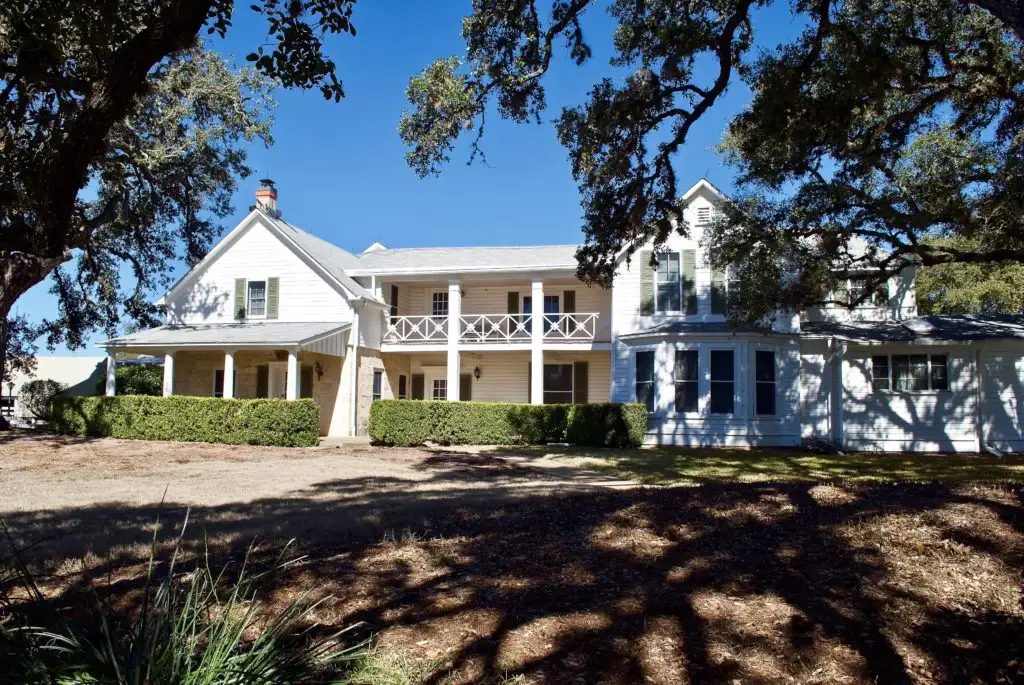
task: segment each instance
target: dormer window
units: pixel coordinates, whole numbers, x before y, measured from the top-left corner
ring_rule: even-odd
[[[266,281],[248,281],[247,315],[251,317],[264,317],[266,314]]]

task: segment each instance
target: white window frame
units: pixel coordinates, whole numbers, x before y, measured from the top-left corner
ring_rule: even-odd
[[[383,395],[383,389],[384,373],[383,369],[373,369],[371,380],[371,401],[382,399]]]
[[[566,366],[570,367],[569,373],[570,383],[569,398],[567,402],[559,403],[562,404],[572,404],[575,396],[575,364],[572,362],[546,362],[543,366]],[[548,391],[545,386],[542,389],[542,403],[546,404],[544,396]],[[542,382],[546,377],[542,372]],[[563,391],[550,391],[553,392],[565,392]]]
[[[431,380],[430,399],[440,401],[447,400],[448,395],[447,382],[447,378],[432,378]],[[443,390],[443,396],[439,396],[439,390]]]
[[[678,258],[679,272],[678,285],[679,309],[667,309],[663,310],[659,308],[659,272],[657,267],[655,268],[653,278],[654,315],[677,315],[683,313],[685,309],[684,293],[683,252],[683,249],[667,250],[661,254],[664,256],[675,254]]]
[[[702,369],[706,366],[702,362],[700,345],[678,345],[670,345],[668,349],[669,359],[672,365],[672,374],[670,379],[673,413],[678,416],[696,417],[701,415],[706,404],[705,392]],[[679,411],[676,400],[675,357],[677,352],[695,352],[697,356],[697,407],[695,412],[683,412]]]
[[[739,372],[739,350],[734,346],[724,346],[712,344],[707,346],[707,363],[706,367],[707,389],[707,415],[711,417],[733,417],[737,415],[741,403],[737,391],[740,376]],[[712,367],[711,358],[712,352],[730,352],[732,356],[732,378],[731,382],[732,386],[732,412],[712,412],[711,391],[714,383],[719,382],[723,383],[727,381],[714,381],[711,377]]]
[[[658,413],[661,405],[660,398],[661,393],[658,375],[658,363],[660,352],[659,346],[653,345],[649,346],[641,346],[633,349],[633,353],[630,357],[630,374],[632,378],[630,398],[629,402],[638,402],[636,391],[636,385],[640,382],[637,378],[637,354],[649,352],[653,354],[651,383],[652,409],[647,412],[651,415]]]
[[[430,310],[430,315],[433,317],[438,317],[442,316],[447,317],[450,311],[450,292],[447,290],[432,290],[430,293],[430,300],[429,304]],[[445,314],[435,314],[435,306],[437,303],[440,296],[443,296],[445,307]]]
[[[260,278],[246,279],[245,294],[245,307],[247,319],[266,319],[268,304],[268,288],[269,278],[265,277],[258,277]],[[263,282],[263,314],[252,314],[250,290],[251,284],[258,282]]]
[[[865,301],[855,307],[854,310],[869,309],[888,309],[891,305],[891,298],[888,278],[882,286],[883,289],[878,291]],[[866,275],[864,276],[850,276],[843,280],[846,296],[844,304],[834,304],[831,306],[846,307],[854,300],[854,290],[853,286],[854,282],[867,280],[870,276]],[[884,303],[880,304],[874,301],[875,296],[880,296],[884,297]],[[832,292],[829,299],[835,300],[839,300],[838,293]]]
[[[751,414],[755,419],[768,420],[778,418],[780,414],[780,399],[779,395],[781,350],[776,347],[770,346],[752,345],[750,349],[750,378],[751,382],[750,397]],[[771,382],[757,380],[757,352],[768,352],[773,354],[773,378]],[[771,384],[773,388],[773,413],[759,413],[757,405],[757,390],[759,384]]]
[[[952,355],[948,352],[916,351],[902,351],[870,354],[867,359],[867,368],[871,393],[886,394],[921,395],[944,393],[951,392],[951,376],[950,372]],[[904,390],[895,388],[895,379],[893,357],[904,357],[926,356],[926,368],[927,388],[919,390]],[[946,389],[936,389],[932,387],[932,373],[933,357],[945,357]],[[875,379],[874,361],[876,357],[887,357],[887,388],[877,390],[874,383]]]

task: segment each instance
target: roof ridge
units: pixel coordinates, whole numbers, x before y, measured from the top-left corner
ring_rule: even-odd
[[[580,243],[558,243],[554,244],[522,245],[470,245],[448,246],[436,246],[402,247],[388,248],[375,253],[419,250],[445,250],[468,249],[529,249],[544,248],[567,247],[578,247]]]

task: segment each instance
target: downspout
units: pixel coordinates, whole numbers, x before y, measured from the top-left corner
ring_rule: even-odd
[[[984,395],[983,392],[983,378],[981,360],[981,349],[976,347],[974,353],[974,362],[976,373],[976,408],[975,415],[976,425],[977,443],[979,447],[979,452],[983,450],[997,457],[1001,458],[1005,455],[1000,451],[988,444],[984,437],[982,404]]]
[[[358,389],[358,370],[359,358],[358,353],[359,339],[360,312],[364,303],[360,300],[353,304],[353,317],[349,335],[350,377],[350,396],[349,419],[350,436],[355,437],[357,433]]]

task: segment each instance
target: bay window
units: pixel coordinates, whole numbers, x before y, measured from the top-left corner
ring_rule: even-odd
[[[734,352],[730,350],[710,350],[710,414],[732,414],[734,410]]]
[[[654,411],[655,406],[654,377],[654,351],[637,351],[635,358],[635,401],[646,406],[649,413]]]

